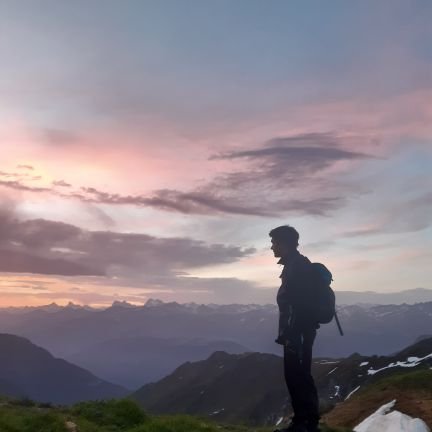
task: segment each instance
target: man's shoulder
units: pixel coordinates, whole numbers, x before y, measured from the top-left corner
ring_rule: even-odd
[[[301,254],[299,254],[296,259],[294,263],[293,268],[295,273],[307,273],[310,271],[312,263],[311,262],[308,257],[305,256]]]
[[[308,257],[299,253],[295,261],[295,265],[299,267],[307,267],[311,265],[312,264]]]

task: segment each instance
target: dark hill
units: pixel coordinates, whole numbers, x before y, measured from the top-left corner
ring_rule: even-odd
[[[290,414],[290,409],[287,392],[284,384],[282,358],[271,354],[249,353],[238,355],[230,355],[223,352],[217,352],[204,361],[183,364],[170,375],[155,383],[145,385],[133,395],[143,407],[154,413],[184,413],[212,417],[219,421],[238,422],[266,425],[274,424],[279,418]],[[366,357],[356,353],[345,359],[315,359],[313,363],[313,372],[320,397],[321,407],[326,411],[348,399],[359,390],[366,389],[381,379],[404,372],[423,370],[432,366],[432,337],[421,341],[392,356],[379,356]]]
[[[68,404],[83,400],[119,397],[126,395],[127,391],[121,387],[102,380],[89,372],[64,360],[54,358],[48,351],[33,344],[28,340],[11,334],[0,334],[0,389],[5,395],[16,396],[25,396],[40,402],[52,402],[58,404]]]
[[[283,413],[285,398],[285,390],[280,380],[281,359],[275,355],[269,354],[250,353],[235,355],[231,355],[224,352],[216,352],[206,360],[192,363],[188,362],[176,369],[174,373],[156,383],[146,385],[135,393],[134,397],[146,408],[155,413],[182,413],[213,417],[218,421],[237,422],[247,419],[254,424],[265,423],[272,424],[276,422],[278,414]]]

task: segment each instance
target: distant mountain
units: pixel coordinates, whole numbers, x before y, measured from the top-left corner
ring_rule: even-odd
[[[231,353],[242,353],[251,350],[237,343],[228,341],[210,341],[203,339],[166,339],[150,337],[136,337],[132,338],[124,337],[125,338],[112,339],[98,343],[78,353],[67,357],[70,361],[95,373],[106,380],[120,384],[131,389],[136,389],[144,383],[153,381],[161,378],[174,370],[181,362],[205,359],[215,351],[222,350]]]
[[[24,338],[8,334],[0,334],[0,393],[10,396],[28,397],[41,402],[51,402],[59,404],[68,404],[83,400],[109,398],[126,396],[127,392],[124,388],[104,381],[87,371],[63,360],[54,358],[49,352],[33,344]]]
[[[197,360],[210,354],[210,350],[224,350],[235,353],[242,349],[258,352],[281,354],[281,347],[273,342],[277,331],[278,313],[276,305],[209,305],[168,303],[152,300],[144,306],[136,306],[123,302],[115,302],[110,308],[99,310],[89,310],[85,308],[63,307],[58,310],[33,309],[19,314],[0,309],[0,331],[14,334],[28,338],[34,343],[47,349],[54,355],[87,366],[97,375],[130,386],[134,383],[142,384],[160,379],[162,373],[168,373],[186,360]],[[409,305],[348,305],[339,307],[338,314],[345,333],[344,338],[339,335],[334,322],[320,328],[314,349],[316,356],[345,357],[356,351],[364,355],[391,354],[414,342],[420,336],[430,334],[432,327],[432,302]],[[181,349],[176,341],[197,340],[209,348],[198,347],[199,355],[192,355],[193,349]],[[146,350],[146,340],[158,340],[172,340],[173,344],[169,350],[161,341]],[[112,365],[118,360],[124,364],[123,371],[114,373]],[[123,363],[127,351],[135,354],[135,358]],[[124,339],[124,355],[118,351]],[[213,345],[222,342],[233,347]],[[189,359],[181,353],[189,352]]]
[[[51,304],[40,306],[32,306],[16,307],[12,307],[0,308],[0,311],[5,311],[11,314],[18,314],[25,313],[36,310],[50,312],[57,312],[66,309],[83,309],[91,311],[95,311],[99,310],[90,306],[74,304],[73,302],[69,302],[66,306],[61,306],[54,302],[50,303]]]
[[[188,362],[182,365],[171,374],[158,382],[145,385],[132,395],[145,408],[153,413],[183,413],[202,416],[225,422],[244,422],[255,425],[274,425],[277,420],[291,413],[283,376],[283,365],[282,358],[271,354],[251,353],[232,355],[217,351],[206,360],[193,363]],[[313,363],[313,371],[321,401],[321,407],[328,410],[336,404],[350,398],[356,392],[374,385],[382,379],[408,371],[427,371],[432,365],[432,337],[415,344],[390,357],[367,357],[355,354],[345,359],[315,359]]]

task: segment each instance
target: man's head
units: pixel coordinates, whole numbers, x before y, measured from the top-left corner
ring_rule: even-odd
[[[273,250],[274,256],[284,258],[290,256],[293,252],[297,250],[299,237],[299,234],[296,229],[288,225],[284,225],[275,228],[270,231],[269,235],[271,238],[272,245],[271,250]]]

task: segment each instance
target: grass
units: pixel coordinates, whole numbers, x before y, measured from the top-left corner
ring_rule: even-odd
[[[403,390],[409,389],[412,390],[420,390],[423,392],[427,392],[432,394],[432,370],[421,369],[419,370],[407,372],[403,371],[388,377],[386,377],[376,383],[375,386],[371,387],[370,391],[383,390],[389,387],[391,387]]]
[[[184,415],[149,416],[134,401],[127,399],[100,401],[83,402],[70,407],[57,407],[46,404],[38,404],[28,399],[15,401],[0,398],[0,432],[69,432],[65,422],[70,421],[76,424],[79,432],[269,432],[273,431],[275,427],[251,427],[235,425],[224,425],[215,423],[205,419]],[[349,429],[337,428],[330,428],[323,426],[323,432],[345,432]]]
[[[376,382],[371,383],[365,388],[358,391],[347,401],[337,406],[325,416],[325,421],[329,424],[336,427],[342,425],[354,426],[359,423],[382,405],[396,399],[395,409],[415,418],[421,418],[429,427],[432,426],[432,370],[428,369],[419,369],[421,370],[407,371],[403,370],[397,373],[379,378]]]

